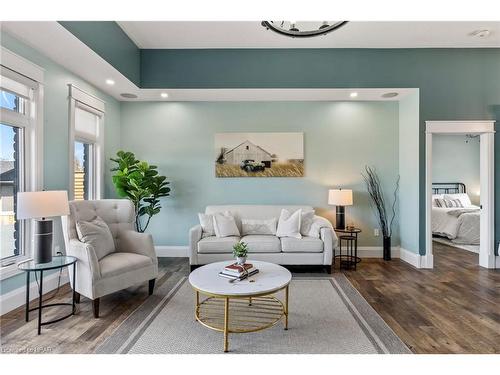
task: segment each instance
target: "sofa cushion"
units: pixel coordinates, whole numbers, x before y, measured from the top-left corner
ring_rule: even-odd
[[[316,253],[323,252],[323,241],[317,238],[304,236],[301,239],[286,237],[281,238],[281,245],[282,251],[290,253],[294,252],[309,253]]]
[[[240,238],[236,236],[224,237],[208,236],[210,237],[205,237],[200,240],[197,245],[199,253],[232,253],[232,249],[235,244],[239,242]]]
[[[241,238],[241,242],[245,242],[248,246],[248,250],[249,254],[256,253],[277,253],[281,252],[281,246],[279,238],[275,236],[271,235],[248,235]]]
[[[126,253],[116,252],[108,255],[104,257],[99,261],[99,265],[102,278],[112,277],[117,275],[147,267],[153,264],[153,262],[151,258],[144,255],[133,253]]]

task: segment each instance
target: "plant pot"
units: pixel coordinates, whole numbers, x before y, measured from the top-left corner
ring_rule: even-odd
[[[236,257],[237,264],[242,265],[246,263],[247,257]]]
[[[387,261],[390,260],[391,260],[391,237],[384,237],[383,240],[383,259]]]

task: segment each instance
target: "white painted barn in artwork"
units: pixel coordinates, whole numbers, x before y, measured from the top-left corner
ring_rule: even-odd
[[[224,162],[228,164],[239,164],[245,160],[253,160],[256,162],[262,162],[266,164],[270,164],[273,158],[272,154],[258,146],[247,140],[234,148],[230,150],[223,153]]]

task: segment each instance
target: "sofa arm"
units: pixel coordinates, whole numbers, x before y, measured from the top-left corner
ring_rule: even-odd
[[[331,265],[333,260],[333,249],[337,247],[338,240],[337,236],[335,232],[332,228],[324,227],[320,229],[320,237],[324,244],[324,256],[323,265]]]
[[[197,263],[197,243],[201,240],[202,236],[202,229],[201,225],[197,225],[193,227],[192,227],[189,232],[189,252],[190,264],[192,265],[196,265]]]
[[[119,251],[126,252],[134,253],[146,256],[152,259],[154,264],[158,264],[157,257],[155,250],[153,242],[152,235],[148,233],[142,233],[131,230],[128,230],[120,233],[120,247]]]
[[[97,280],[101,277],[99,263],[94,249],[91,244],[84,243],[80,241],[75,239],[71,239],[66,249],[66,253],[67,255],[76,257],[78,259],[77,264],[78,274],[85,274],[86,278],[93,280]]]

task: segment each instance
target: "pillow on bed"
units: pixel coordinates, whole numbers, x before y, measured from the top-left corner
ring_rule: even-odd
[[[457,199],[461,201],[463,207],[468,207],[472,205],[471,201],[467,193],[460,193],[458,194],[446,194],[444,195],[444,199],[449,200],[453,200]]]
[[[432,197],[432,205],[433,207],[437,207],[435,200],[438,199],[444,199],[444,195],[442,194],[433,194]]]
[[[435,207],[442,208],[463,208],[462,202],[458,199],[441,199],[437,198],[439,199],[434,199],[434,201]]]

